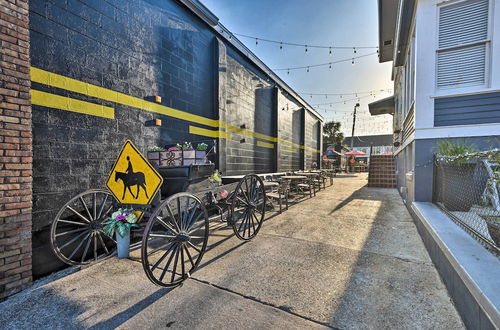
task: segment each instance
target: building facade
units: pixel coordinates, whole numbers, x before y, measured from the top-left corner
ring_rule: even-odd
[[[28,285],[32,275],[36,278],[62,267],[50,250],[49,227],[59,209],[73,196],[88,188],[102,188],[123,143],[129,138],[144,154],[151,146],[163,146],[185,141],[216,140],[218,147],[217,167],[225,174],[260,173],[308,168],[320,159],[322,117],[223,26],[215,15],[196,0],[37,0],[33,1],[3,1],[0,20],[2,31],[2,94],[1,139],[0,156],[9,156],[10,164],[1,170],[0,264],[0,299],[18,291]],[[147,125],[154,119],[162,119],[161,127]]]
[[[473,145],[480,150],[500,147],[500,4],[494,0],[379,0],[379,32],[380,62],[393,61],[394,96],[371,104],[370,111],[372,115],[393,113],[395,154],[397,166],[397,186],[404,199],[408,201],[432,201],[433,179],[433,156],[438,152],[437,143],[443,139]]]

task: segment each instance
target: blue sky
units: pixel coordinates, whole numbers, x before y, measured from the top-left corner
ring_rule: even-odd
[[[378,36],[377,0],[201,0],[218,17],[223,25],[233,32],[269,39],[308,44],[343,46],[378,46]],[[274,71],[293,88],[298,92],[323,93],[350,93],[393,88],[393,83],[390,78],[391,70],[391,62],[379,64],[377,54],[356,60],[354,67],[350,61],[333,65],[331,70],[327,67],[311,68],[309,72],[305,70],[288,71]],[[308,49],[307,53],[303,47],[283,46],[283,50],[279,50],[279,45],[260,41],[257,46],[254,39],[237,37],[272,69],[299,66],[305,66],[351,58],[357,56],[376,52],[376,49],[357,49],[355,55],[352,49],[335,50],[331,56],[328,49]],[[350,135],[352,123],[352,110],[357,100],[349,101],[344,105],[343,100],[355,98],[355,96],[316,96],[302,95],[310,105],[334,102],[341,102],[333,105],[321,105],[319,112],[328,120],[332,119],[343,122],[344,130]],[[361,97],[359,101],[360,106],[356,123],[356,135],[377,134],[387,134],[391,132],[391,117],[387,115],[377,118],[369,116],[368,105],[371,101],[389,96],[389,92],[379,92],[375,96]]]

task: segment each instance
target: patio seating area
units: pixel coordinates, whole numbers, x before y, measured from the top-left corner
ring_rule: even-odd
[[[285,210],[287,210],[289,205],[299,203],[304,200],[316,196],[316,192],[323,190],[332,185],[336,174],[336,170],[326,169],[318,169],[320,170],[296,171],[291,171],[275,173],[271,173],[257,174],[263,181],[264,186],[266,190],[266,196],[269,209],[281,213]],[[240,180],[245,175],[234,175],[230,176],[222,176],[223,183],[228,183]]]

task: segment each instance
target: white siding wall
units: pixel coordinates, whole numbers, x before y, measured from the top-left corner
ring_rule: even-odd
[[[490,23],[490,40],[488,60],[486,67],[489,71],[487,74],[488,80],[484,86],[474,86],[441,90],[436,87],[436,65],[438,41],[439,6],[455,3],[462,0],[453,1],[433,0],[420,0],[417,4],[415,19],[416,51],[416,81],[415,114],[416,138],[434,138],[445,137],[498,135],[500,131],[500,124],[469,125],[441,127],[434,128],[434,97],[455,96],[471,93],[500,91],[500,0],[490,0],[490,11],[489,15]]]

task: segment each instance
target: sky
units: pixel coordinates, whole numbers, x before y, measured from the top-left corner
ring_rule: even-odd
[[[353,108],[356,103],[361,103],[357,113],[355,135],[391,134],[392,116],[388,115],[370,117],[367,104],[392,95],[393,83],[391,79],[391,62],[378,63],[377,54],[354,60],[355,64],[351,64],[351,58],[376,52],[376,48],[364,49],[356,49],[355,55],[352,47],[378,47],[377,0],[201,0],[203,4],[217,16],[222,24],[232,32],[267,39],[311,45],[340,46],[350,47],[350,49],[333,49],[333,54],[329,55],[329,49],[317,49],[301,47],[285,46],[280,51],[279,44],[272,44],[260,40],[256,46],[257,40],[236,36],[270,68],[275,69],[312,65],[348,59],[347,62],[333,64],[331,71],[328,65],[323,67],[295,70],[275,71],[285,82],[297,92],[327,120],[333,120],[342,122],[342,130],[346,136],[351,136]],[[311,97],[308,93],[322,94],[349,93],[358,93],[359,101],[355,95],[331,96],[320,95]],[[377,90],[373,95],[360,93]],[[391,91],[379,92],[386,89]]]

